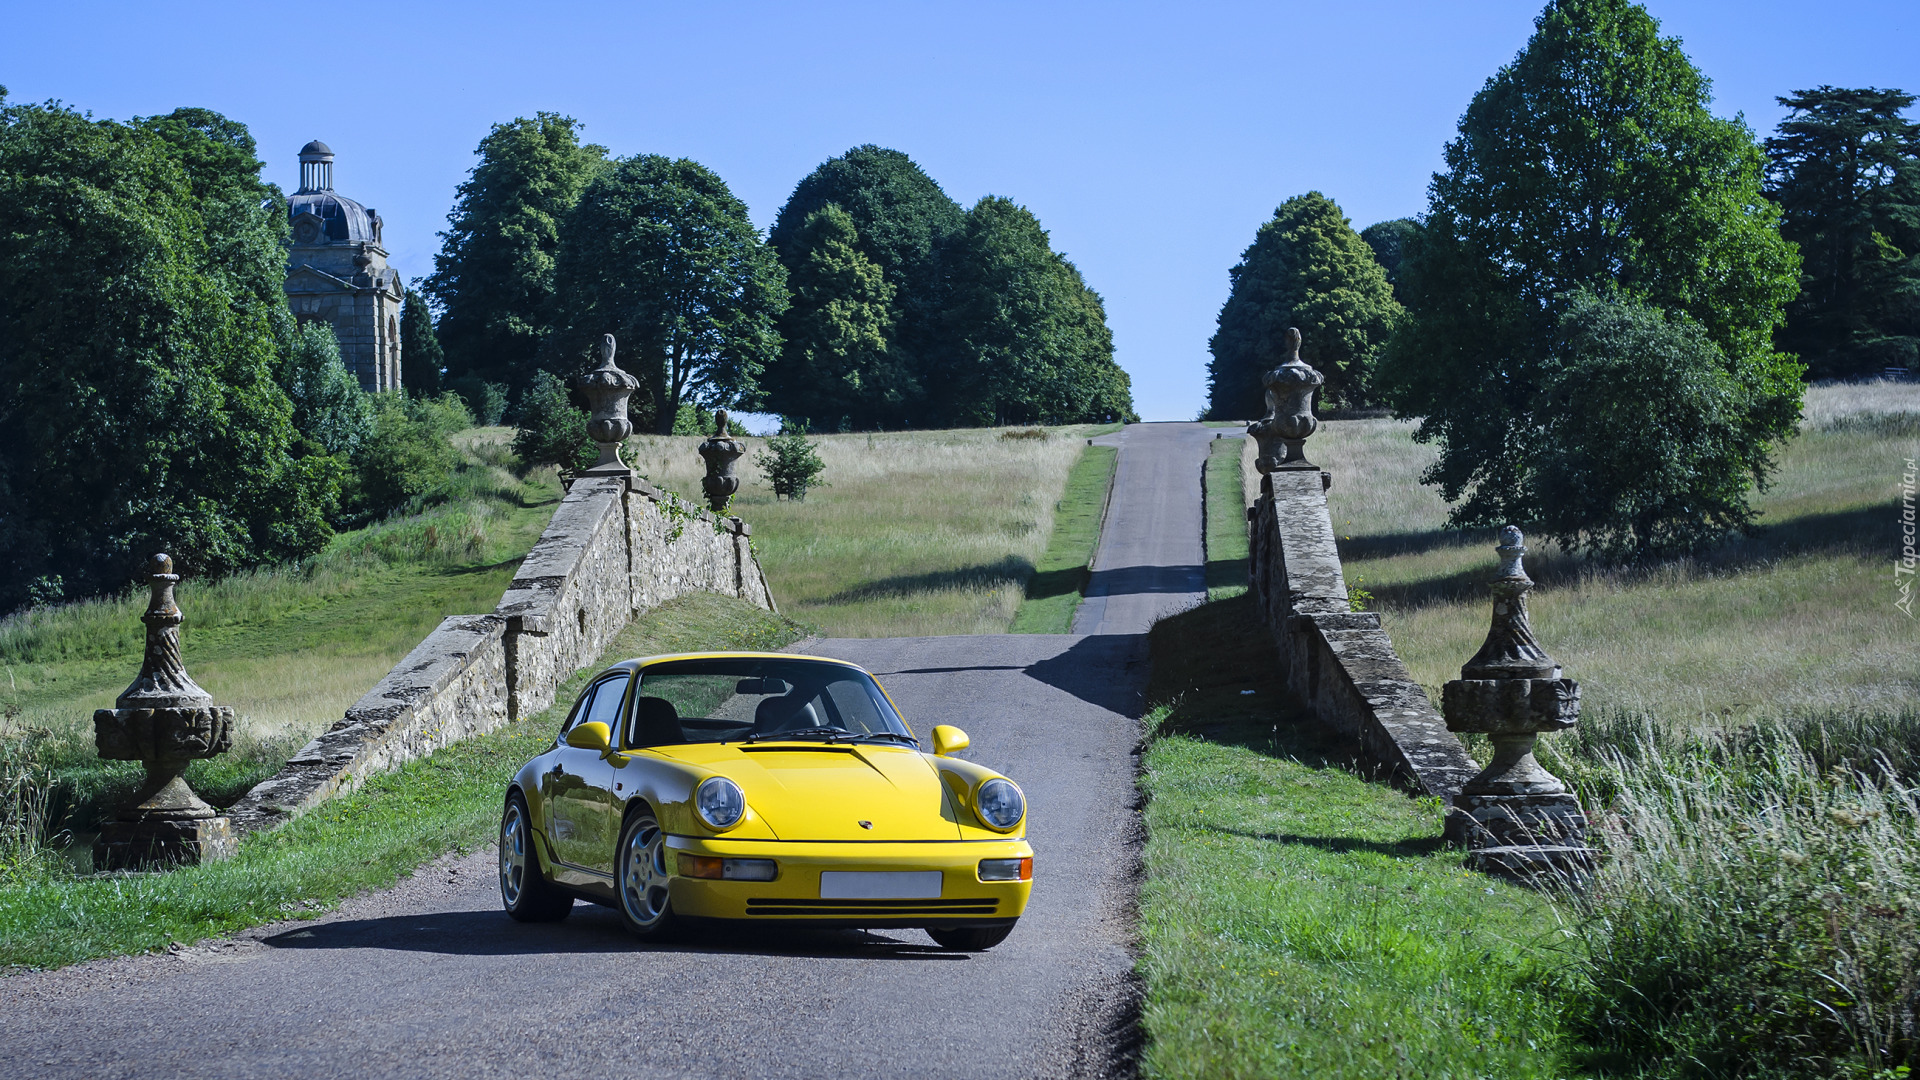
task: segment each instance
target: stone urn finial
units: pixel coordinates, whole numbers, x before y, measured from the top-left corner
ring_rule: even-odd
[[[190,678],[182,662],[178,630],[183,618],[172,593],[179,580],[170,557],[161,552],[148,560],[150,603],[142,619],[146,626],[146,646],[141,672],[110,710],[97,710],[94,716],[97,752],[103,759],[141,761],[147,771],[144,783],[103,828],[94,848],[96,866],[104,869],[200,862],[232,855],[235,845],[229,820],[199,798],[180,775],[192,760],[214,757],[230,749],[233,709],[214,705],[212,697]]]
[[[1591,855],[1584,846],[1585,819],[1577,801],[1563,782],[1537,762],[1533,753],[1540,733],[1571,729],[1578,721],[1579,688],[1536,641],[1527,616],[1526,594],[1535,584],[1524,571],[1525,537],[1512,525],[1503,528],[1496,551],[1502,558],[1498,575],[1490,583],[1493,617],[1481,649],[1461,668],[1461,677],[1442,686],[1443,712],[1450,732],[1486,734],[1492,746],[1492,762],[1463,786],[1448,825],[1449,836],[1495,854],[1492,860],[1504,870],[1578,869],[1586,867]]]
[[[1286,333],[1282,363],[1263,376],[1268,415],[1249,424],[1248,431],[1257,441],[1259,453],[1255,466],[1264,474],[1283,469],[1317,469],[1304,457],[1303,442],[1318,429],[1312,406],[1314,392],[1325,383],[1324,376],[1302,360],[1299,355],[1302,338],[1299,329],[1289,327]]]
[[[628,397],[639,388],[638,380],[614,364],[615,336],[606,333],[598,347],[599,365],[580,378],[577,384],[588,399],[592,409],[588,427],[589,436],[600,448],[600,458],[584,475],[605,475],[628,474],[630,470],[620,457],[620,446],[634,430],[627,411]]]
[[[702,481],[702,488],[713,511],[719,513],[725,510],[730,499],[739,490],[740,480],[734,472],[735,463],[745,452],[744,446],[729,434],[729,415],[723,408],[717,412],[715,434],[701,443],[697,451],[706,463],[707,472]]]

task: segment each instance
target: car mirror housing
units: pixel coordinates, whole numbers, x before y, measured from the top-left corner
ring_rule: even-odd
[[[967,749],[970,744],[969,736],[960,728],[950,725],[936,725],[932,730],[932,735],[935,755],[945,756]]]
[[[570,747],[595,751],[604,755],[610,751],[610,729],[606,723],[595,721],[589,721],[578,725],[568,732],[565,741]]]

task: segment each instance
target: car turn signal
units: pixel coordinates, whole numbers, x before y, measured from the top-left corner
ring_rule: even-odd
[[[1032,878],[1032,857],[1025,858],[991,859],[981,860],[978,869],[978,876],[980,881],[1026,881]]]
[[[758,859],[733,859],[677,853],[680,874],[686,877],[719,880],[770,881],[776,878],[777,866],[774,860]]]

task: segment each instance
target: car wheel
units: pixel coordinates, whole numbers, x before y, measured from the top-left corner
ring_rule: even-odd
[[[665,835],[652,810],[642,807],[629,814],[618,849],[618,905],[624,923],[631,932],[645,940],[657,940],[667,937],[675,927],[671,909]]]
[[[1012,933],[1012,924],[1006,926],[985,928],[929,928],[925,931],[942,949],[950,951],[984,951],[1001,943]]]
[[[555,922],[568,917],[574,900],[548,882],[541,872],[538,855],[535,849],[530,816],[523,796],[515,791],[509,798],[503,815],[499,840],[499,865],[501,894],[504,908],[511,918],[523,922]]]

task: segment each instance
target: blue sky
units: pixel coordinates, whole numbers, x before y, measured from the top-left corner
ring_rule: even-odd
[[[546,109],[583,119],[587,137],[622,155],[650,152],[695,158],[722,174],[764,229],[802,175],[826,158],[868,141],[908,152],[959,202],[1003,194],[1030,207],[1106,301],[1119,361],[1132,375],[1137,408],[1146,419],[1190,419],[1203,404],[1207,341],[1238,255],[1280,200],[1314,188],[1338,200],[1356,226],[1419,212],[1442,147],[1475,90],[1524,44],[1541,3],[1521,2],[938,4],[623,3],[323,5],[12,3],[0,41],[0,79],[15,102],[54,99],[117,120],[197,104],[247,123],[259,141],[269,180],[295,187],[297,147],[317,136],[337,151],[336,187],[383,213],[391,260],[409,279],[428,272],[454,192],[489,124]],[[1660,2],[1648,6],[1714,83],[1716,113],[1742,113],[1763,136],[1781,116],[1773,96],[1817,84],[1893,86],[1920,92],[1920,3]]]

